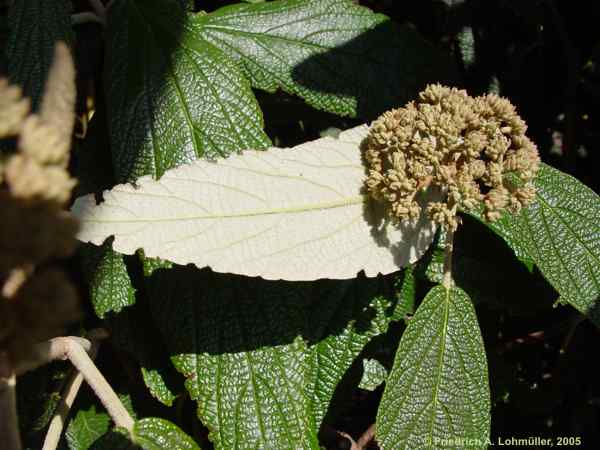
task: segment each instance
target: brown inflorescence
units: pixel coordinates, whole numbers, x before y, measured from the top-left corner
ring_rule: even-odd
[[[417,220],[424,209],[432,220],[454,231],[459,223],[457,210],[474,211],[482,205],[484,218],[489,221],[497,220],[504,210],[515,213],[533,201],[535,194],[533,183],[540,161],[535,144],[525,135],[527,127],[509,101],[494,94],[473,98],[463,90],[438,85],[428,85],[419,95],[418,101],[409,103],[404,107],[386,112],[372,123],[365,147],[365,157],[368,169],[367,190],[374,198],[387,204],[393,218],[400,222]],[[418,198],[418,193],[434,187],[443,193],[443,199],[423,205]]]
[[[0,163],[0,201],[3,213],[0,230],[0,356],[15,366],[20,359],[27,358],[35,343],[58,335],[64,331],[65,326],[80,317],[75,290],[64,273],[50,264],[54,259],[70,256],[75,248],[78,223],[65,208],[75,184],[67,170],[74,118],[75,88],[74,68],[68,48],[60,42],[56,48],[54,61],[49,73],[39,114],[30,114],[29,100],[23,97],[20,89],[0,79],[0,138],[17,137],[17,148],[14,153],[6,155]]]

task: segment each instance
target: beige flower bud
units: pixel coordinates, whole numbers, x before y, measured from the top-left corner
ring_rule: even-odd
[[[436,188],[446,193],[445,201],[428,204],[425,209],[432,220],[454,230],[459,224],[456,214],[457,206],[468,211],[476,208],[483,202],[486,218],[491,221],[499,218],[503,210],[514,211],[530,203],[535,197],[535,190],[531,183],[538,171],[539,159],[535,145],[525,136],[526,126],[509,101],[493,94],[472,98],[463,90],[430,84],[419,95],[419,100],[385,113],[372,124],[365,149],[369,172],[366,182],[367,189],[374,198],[387,203],[392,215],[398,220],[416,220],[422,209],[413,199],[419,189]],[[516,186],[508,179],[515,176],[524,184]]]

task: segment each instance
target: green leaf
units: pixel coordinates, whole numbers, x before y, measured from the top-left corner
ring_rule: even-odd
[[[72,40],[72,35],[70,17],[72,6],[69,0],[20,0],[13,2],[9,10],[9,32],[5,49],[8,61],[8,70],[11,82],[19,85],[23,88],[25,95],[31,97],[33,109],[37,109],[41,96],[48,71],[54,55],[54,46],[57,41],[64,41],[70,44]]]
[[[90,450],[139,450],[142,448],[132,441],[126,429],[116,427],[104,435],[99,439],[95,441]]]
[[[465,26],[458,32],[456,37],[461,59],[464,67],[468,70],[472,70],[477,61],[475,42],[475,35],[472,27],[468,26]]]
[[[113,251],[111,247],[112,237],[99,247],[89,246],[84,247],[83,252],[84,263],[88,268],[88,281],[91,301],[97,316],[103,319],[108,312],[120,312],[123,308],[135,304],[135,291],[122,255]]]
[[[309,348],[310,368],[309,376],[312,381],[307,388],[311,402],[311,411],[314,416],[315,427],[318,429],[327,412],[335,390],[344,375],[367,344],[373,337],[385,333],[392,318],[393,303],[382,296],[377,282],[372,280],[357,279],[344,283],[326,282],[313,294],[312,301],[309,305],[309,320],[307,327],[314,330],[311,340],[315,343]]]
[[[159,418],[145,418],[135,422],[133,431],[134,441],[145,450],[169,450],[173,449],[182,450],[200,450],[199,446],[186,434],[178,427],[174,424],[166,420]]]
[[[393,320],[401,320],[408,321],[407,316],[413,314],[415,309],[416,295],[416,289],[415,270],[412,265],[406,267],[402,273],[401,277],[396,280],[395,287],[397,291],[397,302],[392,315]]]
[[[206,271],[201,272],[189,267],[177,267],[162,276],[160,272],[151,281],[156,289],[150,290],[156,320],[162,328],[165,339],[170,340],[172,360],[176,368],[187,378],[186,386],[192,398],[198,402],[198,416],[211,431],[210,437],[218,449],[283,448],[318,448],[315,430],[311,428],[311,419],[308,407],[308,399],[303,389],[307,369],[305,363],[306,342],[296,337],[293,326],[303,322],[301,292],[290,283],[284,298],[277,297],[272,284],[259,283],[264,289],[250,288],[251,282],[247,279],[219,276]],[[278,304],[272,301],[274,294]]]
[[[157,178],[168,168],[203,157],[223,156],[240,149],[265,147],[270,143],[263,131],[262,115],[249,84],[234,61],[217,48],[199,39],[199,28],[176,0],[130,0],[115,3],[109,11],[107,31],[108,64],[107,95],[111,134],[111,147],[117,182],[132,181],[142,175],[152,175]]]
[[[487,449],[490,429],[490,398],[485,350],[473,306],[465,292],[458,288],[447,289],[442,286],[436,286],[427,295],[411,320],[402,337],[392,370],[389,374],[377,418],[377,441],[382,449],[419,449],[443,447],[442,440],[453,443],[449,447],[462,448],[459,439],[474,439],[469,448]]]
[[[377,359],[363,359],[363,375],[359,384],[359,388],[370,391],[373,391],[383,383],[384,383],[387,376],[387,370]]]
[[[75,416],[70,422],[64,434],[70,450],[86,450],[90,448],[92,444],[108,431],[110,427],[111,420],[108,414],[104,412],[96,412],[96,408],[93,404],[88,410],[80,409]]]
[[[172,406],[174,399],[175,401],[176,396],[169,387],[167,381],[166,382],[165,368],[149,368],[141,366],[141,369],[144,382],[148,388],[152,396],[162,403],[167,406]]]
[[[393,305],[377,295],[379,281],[363,279],[341,282],[296,283],[268,281],[201,271],[191,267],[177,266],[169,271],[155,272],[149,280],[149,288],[154,316],[168,342],[174,365],[186,378],[186,386],[191,396],[198,404],[198,416],[210,430],[210,438],[218,449],[268,448],[273,449],[305,448],[318,450],[317,431],[338,382],[371,337],[385,331]]]
[[[412,27],[395,25],[386,16],[374,13],[350,0],[282,0],[255,4],[241,4],[224,7],[207,15],[198,15],[194,21],[201,29],[201,37],[237,60],[254,87],[273,92],[279,89],[299,96],[316,108],[342,115],[371,118],[386,110],[403,104],[411,98],[428,82],[452,78],[454,67],[449,57],[424,40]]]
[[[511,224],[514,220],[510,214],[504,213],[501,218],[494,222],[487,222],[483,217],[483,209],[482,207],[478,210],[469,212],[468,215],[476,219],[486,226],[502,239],[510,246],[518,260],[531,272],[535,264],[534,260],[528,255],[525,248],[521,245],[519,243],[517,236],[512,235],[517,231],[513,229]]]
[[[515,216],[504,215],[500,221],[488,225],[502,236],[511,248],[518,254],[525,254],[532,260],[552,286],[559,292],[561,300],[570,304],[590,318],[596,325],[600,326],[600,310],[598,303],[600,292],[600,199],[597,194],[574,178],[543,163],[535,181],[537,197],[535,202]]]
[[[200,448],[190,437],[174,424],[164,419],[158,418],[145,418],[135,422],[131,435],[128,434],[126,430],[118,428],[113,429],[96,442],[92,448],[94,450],[135,450],[139,449],[148,450],[200,450]]]

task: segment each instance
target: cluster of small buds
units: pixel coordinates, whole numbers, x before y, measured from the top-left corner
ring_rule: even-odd
[[[372,123],[365,147],[365,157],[368,169],[366,184],[368,192],[376,199],[387,203],[392,217],[399,221],[416,221],[425,207],[430,219],[454,231],[458,226],[457,210],[473,211],[483,204],[484,216],[488,221],[497,220],[505,210],[515,213],[533,201],[536,192],[533,184],[540,162],[536,146],[525,135],[527,127],[509,101],[494,94],[473,98],[464,91],[439,85],[430,85],[420,93],[418,102],[410,102],[404,107],[386,112]],[[436,186],[444,195],[443,200],[422,205],[418,193]]]
[[[17,142],[16,152],[5,154],[0,164],[0,200],[3,210],[3,216],[0,222],[0,333],[0,360],[10,360],[12,365],[25,358],[36,342],[58,335],[72,322],[80,316],[76,291],[64,273],[47,263],[51,260],[71,255],[76,247],[75,235],[78,229],[78,222],[64,208],[70,197],[75,181],[71,178],[67,169],[75,114],[75,72],[69,49],[62,42],[56,48],[39,112],[31,115],[29,99],[23,97],[21,89],[11,85],[5,80],[0,80],[0,138],[15,137]]]

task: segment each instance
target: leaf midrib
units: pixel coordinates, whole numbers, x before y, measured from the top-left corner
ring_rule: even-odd
[[[432,398],[432,411],[429,430],[430,437],[433,437],[433,428],[437,409],[439,389],[441,382],[442,369],[445,352],[447,331],[449,314],[450,300],[450,288],[444,288],[444,318],[441,338],[442,338],[438,361],[438,374],[434,389],[434,392]]]
[[[296,214],[309,211],[334,209],[346,207],[358,204],[366,203],[368,199],[366,195],[361,195],[328,202],[308,204],[297,207],[282,208],[264,209],[238,213],[207,214],[184,217],[152,218],[120,219],[113,220],[103,219],[93,219],[83,218],[82,223],[101,223],[105,224],[114,223],[126,224],[133,223],[162,223],[197,220],[231,219],[282,214]],[[110,207],[118,207],[121,205],[105,204]]]

